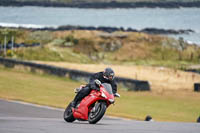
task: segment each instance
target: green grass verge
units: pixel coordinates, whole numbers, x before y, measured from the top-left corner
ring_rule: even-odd
[[[128,92],[121,88],[118,92],[121,94],[121,98],[117,99],[115,105],[108,108],[107,113],[109,115],[118,116],[135,119],[142,120],[144,119],[146,115],[151,115],[155,120],[160,121],[176,121],[191,122],[195,122],[197,118],[200,114],[200,93],[188,92],[163,92],[159,93],[153,92]],[[0,98],[7,99],[18,100],[33,103],[61,108],[65,108],[68,103],[73,99],[74,95],[73,89],[81,84],[80,82],[73,81],[67,78],[63,78],[52,76],[47,75],[33,74],[33,73],[0,67]]]
[[[33,103],[52,106],[57,107],[65,107],[68,102],[72,99],[74,95],[73,93],[73,89],[81,84],[80,82],[76,82],[66,78],[60,78],[55,76],[43,75],[35,74],[27,72],[23,72],[10,69],[0,68],[0,97],[8,99],[20,100]]]

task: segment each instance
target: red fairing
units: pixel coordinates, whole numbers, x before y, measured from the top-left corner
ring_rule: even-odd
[[[88,120],[88,115],[91,110],[91,108],[90,108],[92,104],[100,100],[102,100],[106,101],[107,105],[107,108],[111,103],[110,104],[109,99],[113,99],[114,101],[114,97],[113,94],[109,94],[101,84],[100,89],[100,91],[94,90],[92,90],[88,96],[87,96],[81,101],[79,106],[75,109],[74,108],[72,109],[74,118],[84,120]],[[102,95],[103,92],[103,97]]]
[[[100,96],[100,92],[98,92],[94,90],[90,93],[90,94],[83,99],[78,107],[78,108],[73,110],[74,113],[73,114],[75,118],[83,119],[84,120],[88,120],[88,110],[89,106],[93,104],[95,102],[103,98],[99,97]]]
[[[106,96],[108,98],[103,98],[107,101],[107,105],[108,107],[111,103],[107,100],[112,99],[114,100],[114,95],[109,94],[102,85],[100,88],[101,88],[101,92],[103,92]]]

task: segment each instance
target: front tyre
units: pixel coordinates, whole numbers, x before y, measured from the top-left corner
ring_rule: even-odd
[[[107,107],[107,106],[105,102],[100,102],[96,104],[101,104],[98,106],[99,107],[94,110],[96,111],[91,111],[89,114],[88,120],[90,124],[96,124],[104,115],[106,111]]]
[[[71,103],[70,103],[65,110],[64,113],[63,117],[66,122],[71,122],[75,121],[75,118],[74,118],[71,106]]]

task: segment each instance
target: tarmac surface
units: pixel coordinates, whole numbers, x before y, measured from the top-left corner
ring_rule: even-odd
[[[89,124],[85,121],[76,121],[72,123],[68,123],[63,120],[63,109],[58,109],[45,106],[41,106],[37,105],[14,101],[7,101],[0,99],[0,133],[200,133],[200,123],[195,123],[161,122],[155,122],[157,121],[151,122],[143,121],[127,120],[119,118],[112,118],[106,116],[96,124]]]

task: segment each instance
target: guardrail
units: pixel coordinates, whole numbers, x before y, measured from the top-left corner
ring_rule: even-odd
[[[200,69],[188,69],[184,71],[188,72],[192,72],[195,73],[200,74]]]
[[[76,70],[64,68],[53,66],[50,65],[33,63],[33,62],[24,61],[13,59],[4,58],[0,57],[0,65],[2,65],[9,68],[14,68],[20,66],[22,66],[33,72],[41,72],[54,75],[65,77],[65,76],[68,77],[73,80],[83,80],[87,82],[88,82],[90,77],[93,73],[91,73],[83,71]],[[149,91],[151,90],[148,81],[144,81],[131,79],[127,78],[117,77],[115,79],[118,84],[122,85],[130,90],[137,91]]]

